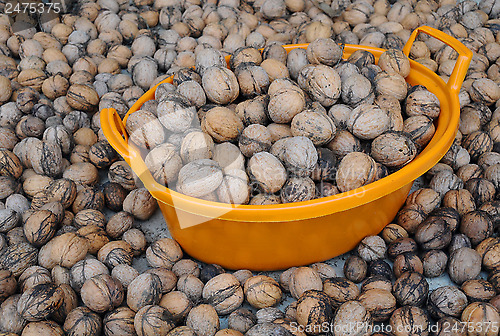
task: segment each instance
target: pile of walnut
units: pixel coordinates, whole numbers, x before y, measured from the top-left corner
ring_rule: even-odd
[[[497,335],[500,322],[500,200],[500,102],[500,1],[496,1],[414,0],[313,1],[309,0],[78,0],[78,13],[53,16],[43,14],[40,23],[23,12],[13,20],[0,16],[0,335],[213,336],[325,335],[323,321],[338,335],[408,336],[413,335]],[[402,95],[403,86],[392,83],[397,76],[380,76],[384,85],[358,86],[371,80],[378,68],[358,62],[370,62],[370,55],[360,52],[356,62],[322,64],[323,47],[339,49],[331,41],[311,51],[312,63],[307,51],[294,51],[287,60],[278,44],[299,43],[331,38],[337,43],[360,44],[400,50],[413,29],[426,23],[458,38],[475,53],[460,94],[461,128],[450,151],[425,177],[426,186],[410,195],[395,220],[378,236],[367,237],[346,260],[342,274],[324,262],[268,275],[242,270],[228,272],[215,265],[204,265],[189,259],[172,239],[149,240],[140,229],[158,205],[103,137],[96,110],[113,106],[122,116],[145,91],[171,74],[176,74],[175,88],[165,85],[158,91],[158,106],[147,102],[144,107],[155,129],[164,130],[164,120],[178,136],[159,132],[146,134],[158,152],[171,157],[166,166],[150,157],[148,163],[166,183],[179,176],[169,173],[208,154],[197,145],[215,141],[210,160],[186,166],[197,168],[183,175],[181,191],[198,190],[187,181],[201,173],[217,171],[225,183],[216,196],[234,202],[234,189],[246,186],[245,155],[268,145],[257,136],[266,130],[272,135],[290,134],[281,125],[292,120],[280,97],[293,108],[303,93],[306,115],[290,125],[303,136],[290,138],[299,143],[312,142],[312,147],[334,133],[326,115],[333,121],[336,136],[355,133],[341,117],[353,112],[357,99],[373,96],[373,104],[380,103],[376,90],[387,90],[386,95]],[[411,49],[410,57],[437,72],[445,81],[449,78],[458,54],[444,44],[423,34]],[[294,183],[304,178],[304,158],[294,151],[282,162],[278,146],[276,155],[264,151],[254,155],[252,176],[263,176],[262,161],[286,168],[264,186],[273,191],[279,179]],[[320,76],[334,72],[340,77],[339,109],[325,112],[321,103],[330,104]],[[215,62],[240,48],[249,52],[235,55],[234,76],[223,68],[210,68]],[[316,154],[326,163],[309,178],[320,181],[329,169],[329,149]],[[260,55],[250,48],[266,48],[261,65],[242,64]],[[309,139],[310,126],[304,120],[328,126]],[[255,196],[255,203],[281,202],[280,196]],[[230,106],[236,86],[243,98],[243,105]],[[187,120],[202,120],[201,131],[183,133],[198,124],[183,124]],[[414,136],[424,136],[428,130],[420,117]],[[349,149],[357,138],[348,137],[338,148]],[[266,93],[275,98],[269,115],[269,102],[262,97]],[[211,101],[227,107],[201,108]],[[230,142],[244,129],[244,141]],[[298,84],[278,77],[288,73]],[[362,137],[359,148],[371,154]],[[388,333],[374,332],[382,323]],[[234,128],[220,127],[221,118]],[[139,273],[140,258],[148,262]],[[207,186],[218,182],[211,174]],[[26,28],[26,22],[32,22],[36,28]],[[362,155],[369,168],[373,163]]]
[[[312,41],[306,49],[295,49],[288,54],[281,45],[271,44],[260,53],[255,47],[240,47],[233,53],[228,70],[222,52],[210,47],[200,50],[196,55],[196,69],[183,69],[174,75],[173,84],[163,83],[156,88],[154,100],[149,101],[127,119],[126,126],[131,141],[148,152],[144,161],[158,182],[189,196],[226,203],[259,205],[305,201],[352,190],[375,181],[408,164],[429,143],[435,132],[434,120],[440,113],[440,100],[423,86],[409,87],[405,81],[410,72],[410,61],[400,50],[390,49],[382,54],[377,66],[373,54],[363,50],[356,51],[343,62],[341,46],[328,37]]]

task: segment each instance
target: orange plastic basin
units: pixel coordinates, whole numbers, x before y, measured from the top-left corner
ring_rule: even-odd
[[[413,32],[403,51],[407,56],[417,35],[421,32],[429,34],[454,48],[459,54],[456,64],[448,83],[424,66],[411,60],[411,73],[405,80],[412,85],[422,84],[437,96],[441,104],[441,112],[436,124],[436,132],[429,144],[413,161],[395,173],[361,188],[329,197],[296,203],[264,206],[233,205],[201,200],[178,193],[156,182],[145,165],[139,149],[129,142],[124,125],[128,115],[138,110],[144,102],[154,98],[155,87],[146,92],[132,107],[122,121],[114,109],[101,110],[101,126],[108,141],[132,168],[158,203],[172,236],[190,256],[207,263],[215,263],[230,269],[275,270],[326,260],[352,250],[365,236],[379,233],[383,227],[392,221],[408,195],[414,180],[426,172],[442,158],[453,142],[458,127],[460,110],[458,94],[473,53],[457,40],[435,29],[423,26]],[[377,62],[384,49],[355,45],[344,45],[344,59],[357,50],[367,50],[374,54]],[[306,48],[308,45],[289,45],[284,48],[289,51],[295,48]],[[162,82],[172,82],[171,77]]]

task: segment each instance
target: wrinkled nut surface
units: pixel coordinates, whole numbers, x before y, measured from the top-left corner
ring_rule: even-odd
[[[233,275],[225,273],[217,276],[209,280],[204,286],[202,296],[205,301],[213,306],[218,314],[225,315],[230,313],[238,308],[243,302],[244,297],[242,288],[238,280]]]
[[[176,262],[182,258],[183,254],[181,249],[177,242],[169,238],[164,238],[156,241],[147,248],[146,253],[146,257],[149,264],[154,267],[164,267],[170,270]]]
[[[273,279],[267,276],[262,275],[258,275],[250,278],[245,282],[244,287],[244,291],[247,301],[254,307],[260,309],[268,307],[272,307],[280,301],[282,297],[282,292],[280,288],[278,283]]]
[[[240,91],[239,88],[238,81],[234,73],[230,70],[226,68],[216,67],[209,67],[204,73],[202,79],[202,84],[208,99],[214,103],[224,105],[233,102],[238,96]]]
[[[354,109],[351,113],[347,121],[347,128],[352,134],[361,139],[367,140],[374,139],[389,129],[390,121],[389,114],[375,105],[362,104]]]
[[[201,124],[202,130],[212,136],[216,141],[220,142],[236,140],[243,130],[244,126],[240,118],[231,110],[225,107],[214,107],[208,111],[202,119]]]
[[[260,152],[253,155],[248,162],[248,172],[251,180],[255,180],[263,191],[269,193],[274,193],[280,190],[286,181],[287,177],[287,173],[285,168],[278,158],[271,154],[266,152]]]
[[[344,156],[338,167],[336,175],[337,186],[341,192],[352,190],[367,184],[373,182],[376,176],[376,163],[371,157],[366,154],[359,152],[353,152]]]
[[[162,125],[156,116],[151,112],[143,110],[139,110],[131,114],[128,118],[125,126],[128,134],[129,134],[131,141],[140,146],[147,149],[151,149],[162,143],[165,139],[164,131]]]
[[[397,168],[405,165],[414,159],[417,154],[417,149],[413,141],[405,135],[401,133],[390,132],[377,136],[373,141],[371,147],[371,155],[374,160],[387,166]]]

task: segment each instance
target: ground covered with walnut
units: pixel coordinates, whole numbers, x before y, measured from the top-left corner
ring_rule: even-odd
[[[30,14],[0,17],[0,335],[168,336],[371,335],[403,336],[418,335],[498,335],[500,324],[500,60],[500,1],[408,0],[356,0],[79,0],[71,13],[57,15],[41,14],[39,26]],[[379,178],[406,163],[430,138],[439,108],[426,90],[406,87],[404,80],[409,68],[399,52],[413,29],[422,25],[435,27],[457,38],[475,53],[460,94],[461,120],[455,142],[440,162],[423,176],[392,223],[376,236],[366,237],[352,252],[331,261],[270,273],[226,270],[190,259],[160,224],[161,215],[153,198],[103,136],[97,111],[112,106],[122,116],[146,90],[173,74],[174,84],[160,86],[156,100],[144,104],[140,118],[129,118],[127,125],[135,143],[156,154],[144,158],[157,179],[191,196],[231,203],[265,204],[298,201],[348,190]],[[443,43],[422,34],[415,43],[409,56],[448,80],[458,55]],[[392,50],[378,68],[366,52],[340,62],[341,43],[368,45]],[[264,164],[283,172],[256,184],[256,191],[243,192]],[[345,166],[362,161],[363,176],[355,183],[338,172],[345,159]],[[215,168],[222,172],[201,186],[188,180]],[[309,49],[285,55],[281,44],[312,43]],[[383,151],[389,146],[399,153],[397,142],[407,145],[409,151],[400,158]],[[235,55],[229,70],[219,66],[228,54]],[[192,131],[192,120],[199,120],[202,131]],[[287,183],[300,193],[281,192]],[[313,162],[299,150],[318,155]],[[335,89],[321,81],[323,77],[336,84]],[[147,120],[146,132],[135,132]],[[222,178],[230,188],[221,188]]]

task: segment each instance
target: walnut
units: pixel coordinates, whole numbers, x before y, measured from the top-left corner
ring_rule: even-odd
[[[336,175],[337,186],[341,192],[349,191],[370,183],[374,181],[375,177],[376,165],[374,160],[366,154],[359,152],[352,152],[344,156],[338,167]]]
[[[158,119],[153,113],[145,110],[139,110],[129,115],[126,124],[126,129],[132,141],[139,146],[147,149],[151,149],[164,142],[165,138],[164,130],[160,122],[162,118]]]
[[[101,313],[115,308],[121,304],[124,297],[124,293],[122,285],[120,282],[109,275],[105,274],[101,274],[86,280],[81,289],[81,295],[83,303],[89,308],[96,312]]]
[[[237,78],[231,70],[225,68],[215,67],[208,67],[205,71],[202,77],[202,84],[208,99],[214,102],[214,103],[224,105],[233,102],[238,97],[239,91],[239,87]]]
[[[202,129],[213,137],[216,141],[220,142],[236,140],[243,130],[243,124],[233,111],[224,107],[216,107],[209,110],[204,116],[201,123]]]
[[[371,156],[378,162],[392,168],[399,168],[405,165],[414,159],[417,154],[417,149],[413,141],[404,134],[402,133],[388,132],[376,137],[371,144]]]
[[[266,276],[261,275],[249,278],[245,283],[244,288],[245,295],[247,300],[253,307],[258,308],[262,308],[274,306],[276,304],[280,301],[282,297],[282,293],[277,282],[273,279]]]

